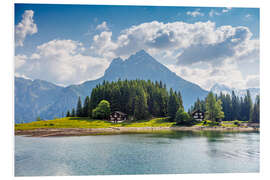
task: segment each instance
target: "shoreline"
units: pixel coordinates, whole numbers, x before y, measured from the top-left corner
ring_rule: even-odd
[[[31,130],[16,130],[15,132],[15,136],[39,137],[55,137],[76,136],[99,135],[111,135],[117,134],[148,133],[170,132],[175,131],[208,131],[231,132],[260,132],[259,128],[247,127],[215,127],[195,126],[187,127],[181,126],[183,127],[120,127],[98,128],[39,128]]]

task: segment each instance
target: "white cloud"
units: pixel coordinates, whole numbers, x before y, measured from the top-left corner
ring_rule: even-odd
[[[113,51],[116,49],[117,45],[113,42],[111,38],[112,36],[112,32],[104,31],[99,34],[100,35],[95,35],[93,38],[93,42],[90,48],[91,51],[99,56],[108,58],[112,58],[116,56],[115,55]]]
[[[81,49],[82,44],[78,42],[70,40],[53,40],[37,47],[35,52],[29,59],[25,56],[16,56],[16,74],[21,76],[25,76],[34,79],[41,79],[58,84],[64,85],[75,84],[79,83],[83,81],[96,79],[102,76],[104,72],[108,65],[107,59],[83,55]]]
[[[246,18],[248,19],[252,17],[252,15],[250,14],[246,14],[245,17]]]
[[[188,11],[186,14],[193,17],[202,16],[204,16],[204,13],[200,12],[200,9],[196,9],[195,11]]]
[[[155,21],[147,23],[143,23],[139,25],[131,27],[122,31],[115,41],[112,40],[112,32],[104,31],[99,34],[94,36],[92,45],[90,49],[95,52],[100,56],[112,57],[121,56],[127,56],[139,50],[144,49],[152,53],[152,55],[161,54],[165,55],[164,53],[166,50],[166,56],[171,55],[171,58],[175,58],[178,53],[178,64],[186,65],[201,61],[208,61],[213,63],[227,58],[236,56],[240,58],[250,53],[257,57],[259,49],[259,40],[251,40],[252,34],[248,28],[239,26],[239,27],[226,26],[216,27],[215,23],[209,21],[207,22],[197,22],[193,24],[189,24],[184,22],[165,23]]]
[[[157,21],[153,21],[130,27],[121,31],[118,37],[112,38],[112,32],[108,31],[103,31],[93,37],[91,46],[87,50],[89,55],[83,55],[84,47],[81,43],[70,40],[54,40],[38,46],[36,51],[26,59],[21,57],[18,61],[18,66],[20,66],[16,71],[29,77],[43,79],[60,84],[65,84],[78,83],[85,80],[98,78],[102,75],[112,59],[120,56],[125,58],[138,51],[144,49],[157,59],[168,66],[173,71],[188,80],[196,83],[207,89],[217,82],[232,87],[237,87],[244,88],[251,85],[253,82],[246,77],[251,74],[246,70],[241,69],[245,63],[245,68],[250,63],[257,64],[259,63],[259,39],[252,39],[252,34],[248,28],[240,26],[235,27],[229,26],[224,26],[216,27],[215,23],[210,21],[206,22],[197,22],[193,24],[182,22],[163,23]],[[254,76],[258,72],[252,69]],[[19,65],[20,63],[28,66]]]
[[[209,13],[209,16],[212,17],[215,15],[217,16],[221,15],[221,13],[216,11],[212,9],[211,10]],[[223,11],[222,10],[222,12],[223,12]]]
[[[15,69],[19,68],[25,64],[27,57],[26,55],[16,55],[15,58]]]
[[[96,29],[99,30],[103,30],[101,31],[105,30],[103,31],[108,31],[109,29],[107,25],[106,21],[103,21],[101,24],[97,25]]]
[[[242,89],[246,87],[246,81],[243,76],[239,69],[238,69],[236,64],[229,61],[227,61],[227,62],[218,67],[215,67],[210,64],[203,62],[205,63],[200,63],[196,65],[189,66],[185,66],[169,65],[167,67],[178,75],[189,81],[193,82],[199,85],[203,88],[207,90],[210,90],[213,85],[217,83],[224,84],[230,87],[238,88]],[[202,66],[206,68],[202,68],[199,66]]]
[[[227,7],[227,8],[222,9],[222,13],[228,13],[232,8],[231,7]]]
[[[25,10],[23,15],[22,17],[22,21],[17,24],[15,28],[15,45],[18,46],[23,46],[24,41],[27,35],[32,35],[36,33],[37,33],[38,29],[36,24],[35,24],[33,19],[34,13],[34,11],[30,10]]]
[[[260,80],[259,75],[251,75],[247,77],[246,80],[246,87],[249,88],[255,88],[253,87],[259,88],[260,84]]]

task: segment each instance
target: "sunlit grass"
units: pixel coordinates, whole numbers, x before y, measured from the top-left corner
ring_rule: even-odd
[[[71,117],[64,117],[66,118],[54,119],[55,120],[37,121],[28,123],[20,124],[16,124],[15,126],[15,130],[31,130],[39,128],[99,128],[120,127],[170,127],[176,124],[173,122],[168,122],[168,118],[154,118],[150,120],[144,120],[132,122],[115,123],[109,122],[105,120],[95,120],[87,118]]]

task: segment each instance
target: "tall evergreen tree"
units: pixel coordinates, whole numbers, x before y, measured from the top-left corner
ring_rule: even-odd
[[[75,117],[76,115],[75,110],[76,109],[72,108],[71,117]]]
[[[79,97],[78,99],[76,111],[76,116],[78,117],[82,117],[83,112],[82,107],[81,98]]]
[[[149,114],[148,113],[147,108],[148,110],[147,101],[146,95],[142,88],[138,88],[137,93],[137,95],[135,99],[134,116],[135,118],[139,120],[142,119],[147,118]]]
[[[85,99],[82,112],[82,116],[85,117],[89,117],[89,110],[90,106],[89,108],[90,104],[90,100],[88,95]]]
[[[71,115],[69,109],[66,114],[66,117],[70,117]]]
[[[240,114],[240,102],[238,97],[236,96],[234,91],[232,91],[232,120],[239,120]]]
[[[246,109],[247,117],[247,121],[251,121],[252,119],[253,105],[251,97],[250,92],[251,91],[247,90],[247,93],[245,98],[244,101]]]
[[[258,123],[260,122],[260,96],[258,95],[257,94],[253,108],[253,112],[251,122]]]
[[[175,91],[174,93],[171,87],[170,92],[170,94],[168,104],[168,115],[170,118],[172,122],[175,118],[176,113],[180,106],[179,102],[177,98],[177,94],[176,96]]]
[[[216,101],[216,99],[215,95],[211,92],[210,92],[207,97],[206,100],[206,119],[213,121],[217,121],[218,119],[222,119],[224,116],[224,112],[222,111],[222,107],[221,105],[222,103],[220,99]]]

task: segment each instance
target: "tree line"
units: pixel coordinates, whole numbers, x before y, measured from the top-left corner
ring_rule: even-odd
[[[179,108],[183,108],[183,103],[181,93],[170,89],[168,92],[165,84],[160,81],[153,82],[149,80],[148,81],[142,80],[119,80],[115,82],[102,81],[104,82],[98,85],[92,89],[91,95],[86,97],[83,104],[79,96],[77,103],[77,107],[67,112],[66,116],[71,117],[88,117],[92,118],[96,116],[97,108],[102,100],[109,102],[109,106],[111,111],[121,111],[138,120],[142,119],[146,119],[152,116],[158,117],[162,117],[169,116],[172,121],[175,119],[176,113]]]
[[[244,97],[240,97],[236,96],[235,92],[233,90],[231,95],[229,94],[225,94],[221,92],[219,95],[214,95],[213,93],[209,93],[207,97],[203,100],[197,99],[197,100],[194,104],[188,111],[190,114],[196,110],[199,110],[203,112],[207,112],[208,106],[216,102],[220,105],[216,105],[216,106],[220,106],[219,109],[221,108],[222,112],[219,111],[220,113],[217,117],[222,120],[232,121],[235,120],[254,122],[258,123],[260,120],[260,99],[259,95],[257,95],[254,103],[253,104],[251,97],[250,92],[248,89],[247,92],[245,96]],[[211,109],[215,108],[213,105]],[[208,96],[210,95],[211,97]],[[224,114],[221,113],[223,112]]]

